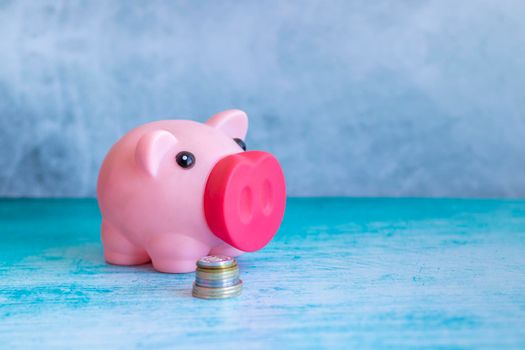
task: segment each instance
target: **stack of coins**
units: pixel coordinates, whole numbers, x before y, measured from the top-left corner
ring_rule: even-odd
[[[206,256],[197,261],[197,267],[195,280],[193,287],[192,296],[205,299],[221,299],[233,297],[240,295],[242,288],[242,280],[239,279],[239,269],[235,259],[225,256]]]

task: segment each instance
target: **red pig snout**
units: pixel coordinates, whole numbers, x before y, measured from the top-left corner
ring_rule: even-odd
[[[250,252],[255,251],[263,247],[273,238],[279,227],[284,215],[286,196],[286,189],[284,175],[277,159],[269,153],[258,151],[249,151],[227,156],[219,161],[212,170],[207,181],[204,197],[204,207],[207,224],[215,235],[230,245],[240,250]]]

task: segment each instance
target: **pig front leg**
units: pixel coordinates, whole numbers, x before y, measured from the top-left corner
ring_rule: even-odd
[[[104,256],[106,261],[111,264],[120,265],[137,265],[149,262],[149,257],[145,250],[131,243],[123,234],[107,221],[103,219],[101,229],[101,237],[104,248]]]
[[[182,234],[158,234],[153,236],[148,245],[147,250],[151,258],[154,268],[160,272],[171,273],[184,273],[196,271],[196,261],[207,254],[209,250],[209,246],[190,236]]]
[[[220,245],[215,247],[210,250],[209,255],[221,255],[225,256],[236,257],[241,255],[245,253],[245,252],[235,248],[231,246],[226,243],[224,243]]]

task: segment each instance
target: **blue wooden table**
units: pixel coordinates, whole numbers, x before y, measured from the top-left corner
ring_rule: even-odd
[[[191,298],[193,274],[175,275],[156,273],[149,264],[132,268],[107,265],[103,260],[99,232],[100,218],[95,200],[0,200],[0,348],[178,348],[328,348],[525,348],[525,201],[422,199],[289,199],[284,223],[276,238],[262,251],[242,256],[239,261],[245,288],[241,296],[232,300],[212,301]]]

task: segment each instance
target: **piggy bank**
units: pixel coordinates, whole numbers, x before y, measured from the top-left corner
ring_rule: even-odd
[[[181,273],[195,271],[197,259],[207,255],[237,256],[245,252],[253,252],[265,246],[277,232],[284,214],[286,197],[284,176],[278,160],[269,153],[258,151],[246,151],[244,140],[248,126],[247,114],[239,110],[228,110],[212,116],[205,124],[187,120],[165,120],[148,123],[133,129],[112,146],[101,167],[97,187],[97,197],[102,216],[101,235],[106,262],[118,265],[135,265],[151,262],[156,270],[169,273]]]

